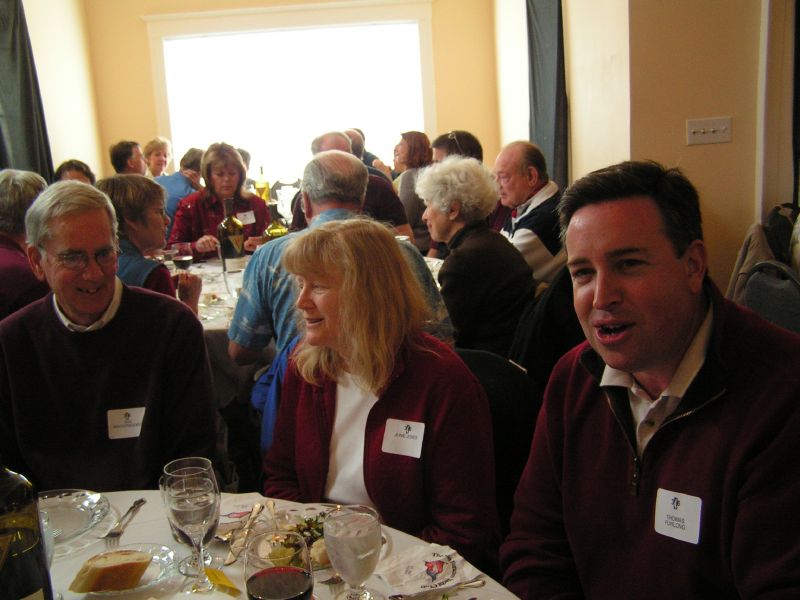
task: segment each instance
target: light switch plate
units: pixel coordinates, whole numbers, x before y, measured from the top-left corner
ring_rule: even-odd
[[[686,121],[686,131],[687,145],[691,145],[721,143],[726,143],[731,141],[731,133],[732,121],[731,117],[715,117],[717,118],[697,119],[690,119]]]

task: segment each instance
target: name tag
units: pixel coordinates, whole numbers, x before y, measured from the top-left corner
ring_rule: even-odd
[[[109,410],[107,413],[108,431],[109,439],[119,439],[139,437],[142,424],[145,412],[145,407],[138,407],[134,408]]]
[[[658,488],[655,506],[654,528],[657,533],[676,539],[696,545],[699,541],[702,505],[702,498]]]
[[[409,421],[404,421],[391,418],[386,420],[386,424],[382,447],[383,452],[407,456],[416,458],[420,458],[425,426],[424,423]]]
[[[242,224],[245,225],[252,224],[256,221],[254,213],[252,210],[244,212],[237,213],[237,217]]]

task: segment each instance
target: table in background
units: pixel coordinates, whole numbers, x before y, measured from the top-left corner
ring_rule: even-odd
[[[219,443],[227,447],[246,489],[239,487],[240,492],[255,489],[253,480],[260,471],[260,461],[257,430],[250,431],[250,427],[257,425],[248,421],[250,398],[255,375],[258,371],[268,365],[274,356],[274,343],[270,343],[262,354],[261,359],[251,365],[239,366],[229,357],[227,331],[235,308],[237,295],[242,283],[243,271],[224,274],[219,259],[193,264],[190,271],[203,279],[199,310],[212,371],[214,396],[216,405],[227,427],[223,429]],[[250,435],[241,435],[240,426],[248,430],[244,433],[255,435],[255,440],[249,440]],[[228,430],[233,432],[234,436],[228,436]]]
[[[137,498],[143,497],[148,501],[141,509],[120,539],[120,547],[135,544],[158,544],[172,548],[176,554],[176,562],[191,553],[189,547],[179,544],[172,538],[160,492],[155,490],[104,493],[112,505],[112,511],[116,517],[128,508]],[[90,557],[105,550],[103,540],[95,539],[92,544],[55,558],[51,570],[51,577],[55,592],[60,592],[65,600],[83,599],[85,595],[70,593],[67,588],[83,563]],[[487,576],[487,584],[480,588],[467,588],[447,595],[451,598],[461,599],[474,598],[481,600],[512,600],[517,597]],[[175,576],[156,589],[147,590],[138,594],[131,593],[106,597],[140,600],[170,598],[176,597],[184,578],[178,574],[176,569]],[[384,526],[384,533],[388,539],[388,556],[394,555],[412,546],[426,543],[419,539],[394,529]],[[238,598],[244,598],[243,561],[241,557],[237,562],[223,569],[226,574],[243,592]],[[334,595],[329,585],[315,584],[314,595],[317,600],[330,600]],[[223,558],[227,555],[228,546],[214,541],[209,548],[213,555]],[[218,591],[210,595],[201,594],[190,596],[198,599],[231,600],[231,596]],[[223,506],[240,496],[250,502],[256,494],[241,495],[223,494]],[[381,581],[373,576],[368,584],[385,591]],[[277,500],[277,507],[302,506],[283,500]],[[96,536],[98,532],[92,530],[83,536]]]

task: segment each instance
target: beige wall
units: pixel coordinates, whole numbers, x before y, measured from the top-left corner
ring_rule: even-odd
[[[569,107],[570,145],[570,172],[572,181],[596,168],[630,158],[630,83],[628,33],[628,0],[564,0],[563,7],[566,81]]]
[[[564,0],[565,39],[571,134],[571,176],[573,180],[596,168],[624,159],[653,159],[669,166],[680,166],[699,190],[712,277],[724,289],[747,227],[760,216],[757,182],[757,126],[759,119],[758,93],[761,22],[761,3],[751,0],[604,0]],[[686,119],[731,116],[733,136],[732,143],[694,146],[686,146]]]
[[[86,32],[83,0],[24,0],[23,4],[39,80],[54,168],[66,159],[75,158],[83,160],[96,172],[101,169],[105,160],[105,153],[101,151],[99,131]]]
[[[737,253],[748,226],[759,217],[754,213],[760,5],[752,0],[670,0],[635,0],[630,3],[631,159],[654,159],[667,165],[681,167],[699,190],[712,277],[722,287],[726,286]],[[732,116],[732,143],[686,146],[686,118]]]

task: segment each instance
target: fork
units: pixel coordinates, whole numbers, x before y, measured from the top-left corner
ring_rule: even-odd
[[[119,544],[119,539],[126,528],[141,507],[146,501],[143,497],[134,502],[131,506],[120,518],[112,529],[104,536],[106,547],[109,548],[117,547]]]

